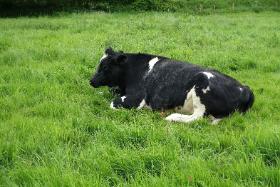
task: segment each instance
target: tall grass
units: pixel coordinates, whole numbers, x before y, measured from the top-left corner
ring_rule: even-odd
[[[142,186],[280,186],[279,144],[280,76],[280,35],[279,12],[225,14],[202,16],[190,16],[183,13],[101,13],[72,14],[52,17],[0,19],[0,184],[4,186],[20,185],[25,186],[109,186],[117,185]],[[254,90],[256,101],[253,107],[247,114],[243,115],[237,113],[226,119],[216,126],[211,126],[207,118],[190,124],[172,123],[166,122],[163,117],[168,115],[146,110],[110,110],[109,105],[113,97],[106,88],[94,89],[89,86],[89,80],[96,67],[105,47],[110,45],[116,49],[128,52],[143,52],[157,54],[214,68],[230,75],[250,86]]]

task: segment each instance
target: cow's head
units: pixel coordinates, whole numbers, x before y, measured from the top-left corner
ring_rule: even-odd
[[[112,87],[117,86],[119,85],[121,80],[122,80],[124,71],[123,66],[125,63],[126,57],[124,53],[122,52],[115,52],[111,47],[107,49],[106,49],[104,54],[100,60],[100,62],[96,72],[90,81],[91,86],[95,87],[96,88],[102,86],[107,86]]]

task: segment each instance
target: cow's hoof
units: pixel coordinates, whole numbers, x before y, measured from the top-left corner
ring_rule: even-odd
[[[114,107],[114,102],[111,102],[110,107],[112,109],[116,109],[115,105]]]
[[[175,122],[178,121],[182,121],[182,114],[181,114],[176,113],[172,114],[168,116],[165,118],[167,121],[171,121]]]

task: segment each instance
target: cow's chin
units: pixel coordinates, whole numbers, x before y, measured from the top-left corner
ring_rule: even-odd
[[[106,86],[106,84],[94,81],[91,81],[90,84],[93,88],[98,88],[104,86]]]
[[[108,83],[110,84],[105,85],[111,88],[119,86],[117,85],[112,83]]]
[[[107,87],[112,88],[118,86],[112,83],[101,83],[99,84],[91,84],[92,87],[96,88],[103,87]]]

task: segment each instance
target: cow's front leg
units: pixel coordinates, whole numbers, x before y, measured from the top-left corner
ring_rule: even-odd
[[[124,95],[126,96],[119,97],[115,99],[111,102],[110,106],[112,109],[121,108],[125,108],[129,109],[134,108],[138,108],[140,109],[143,104],[144,100],[144,96],[136,95]]]

